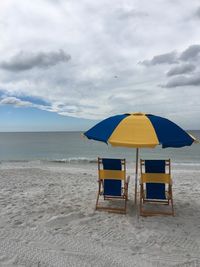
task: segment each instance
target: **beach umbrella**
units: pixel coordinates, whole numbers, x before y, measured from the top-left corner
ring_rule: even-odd
[[[112,116],[103,120],[84,133],[87,138],[107,143],[117,147],[123,147],[136,148],[136,160],[135,183],[135,204],[137,200],[137,191],[138,169],[138,164],[139,148],[154,148],[158,145],[162,145],[162,148],[173,147],[177,148],[185,146],[189,146],[196,140],[193,136],[189,134],[180,127],[171,121],[167,119],[162,117],[149,114],[141,113],[130,113]]]

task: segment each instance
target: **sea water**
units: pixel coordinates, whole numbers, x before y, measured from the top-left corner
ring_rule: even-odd
[[[28,132],[24,133],[20,132],[21,133],[0,133],[0,161],[30,161],[39,160],[43,161],[64,162],[78,163],[79,162],[95,162],[98,156],[103,157],[126,158],[129,162],[135,160],[135,148],[116,148],[101,142],[93,141],[83,137],[80,132]],[[172,161],[181,164],[187,163],[194,164],[200,164],[200,144],[193,144],[192,146],[180,148],[167,148],[163,149],[159,146],[153,149],[140,149],[139,154],[140,158],[151,159],[164,159],[171,158]],[[194,136],[200,139],[200,131],[190,131]]]

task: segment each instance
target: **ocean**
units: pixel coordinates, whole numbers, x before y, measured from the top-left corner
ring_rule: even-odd
[[[37,160],[61,163],[72,163],[87,162],[89,163],[96,162],[97,157],[106,157],[125,158],[130,162],[135,162],[135,149],[131,148],[115,148],[103,143],[89,140],[81,136],[81,132],[47,132],[5,133],[1,132],[0,135],[0,161],[35,161]],[[180,148],[167,148],[163,149],[159,146],[154,149],[140,149],[140,158],[151,159],[160,159],[171,158],[172,161],[179,164],[183,163],[200,164],[200,144],[193,144],[192,146]],[[200,131],[189,131],[195,136],[200,139]]]

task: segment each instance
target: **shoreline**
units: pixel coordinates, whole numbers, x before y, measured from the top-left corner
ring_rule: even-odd
[[[60,159],[8,159],[2,159],[0,160],[0,164],[3,163],[33,163],[38,164],[36,163],[45,164],[75,164],[73,165],[79,164],[83,165],[88,164],[97,164],[97,158],[92,158],[74,157],[70,157],[72,158]],[[197,160],[185,161],[181,161],[180,159],[178,160],[172,161],[171,164],[176,165],[198,165],[196,166],[200,165],[200,160],[196,161]],[[126,159],[127,164],[135,164],[135,158],[132,159],[132,160],[128,158],[129,159]],[[114,156],[111,158],[122,158],[120,157]],[[145,159],[152,159],[149,157],[145,157]],[[162,157],[162,159],[169,159],[166,157]]]

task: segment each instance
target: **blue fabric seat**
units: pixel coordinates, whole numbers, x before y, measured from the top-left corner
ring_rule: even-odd
[[[147,183],[146,186],[146,198],[149,199],[161,199],[165,200],[166,199],[165,188],[165,184],[161,183]],[[165,160],[145,160],[145,172],[148,173],[165,173]]]
[[[121,196],[122,192],[121,188],[122,184],[121,180],[107,179],[108,180],[104,180],[104,187],[103,194],[109,196]],[[122,170],[121,161],[120,159],[113,159],[103,158],[102,161],[103,166],[104,170]]]

